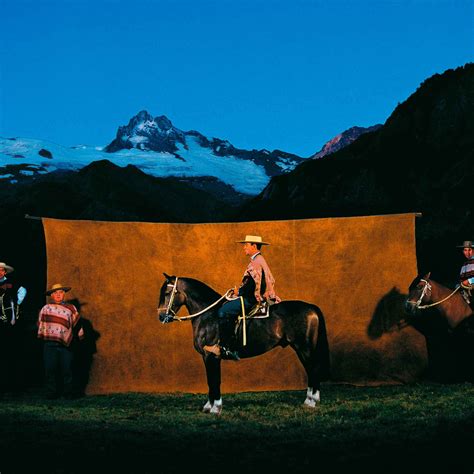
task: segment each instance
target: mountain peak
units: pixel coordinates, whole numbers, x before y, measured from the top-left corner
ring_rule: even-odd
[[[161,115],[154,118],[154,121],[161,130],[166,131],[174,128],[173,124],[172,123],[165,115]]]
[[[119,127],[115,138],[104,150],[110,153],[123,149],[131,149],[136,148],[142,150],[148,150],[162,152],[174,153],[178,150],[176,142],[186,145],[185,135],[182,131],[173,126],[172,122],[164,115],[153,118],[146,110],[142,110],[136,115],[130,119],[128,125]]]
[[[320,151],[310,157],[310,159],[314,159],[321,158],[330,154],[334,153],[350,144],[359,138],[363,134],[376,131],[382,127],[381,123],[376,125],[368,127],[364,127],[354,126],[337,135],[331,139],[322,147]]]

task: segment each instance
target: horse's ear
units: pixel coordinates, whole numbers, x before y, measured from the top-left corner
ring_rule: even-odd
[[[430,278],[431,272],[428,272],[424,277],[424,279],[428,280]]]
[[[165,277],[167,281],[170,281],[171,279],[171,275],[170,277],[167,273],[163,272],[163,274]]]

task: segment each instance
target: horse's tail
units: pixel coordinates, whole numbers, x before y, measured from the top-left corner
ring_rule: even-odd
[[[328,380],[330,376],[330,353],[325,320],[324,315],[321,309],[317,306],[313,305],[319,321],[318,328],[318,334],[317,341],[315,349],[315,355],[319,370],[320,378],[321,381]]]

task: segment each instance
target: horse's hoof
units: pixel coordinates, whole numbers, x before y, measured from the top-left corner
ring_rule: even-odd
[[[210,410],[210,413],[216,415],[220,415],[222,411],[222,399],[214,401],[214,402]]]
[[[210,413],[211,411],[212,406],[210,402],[211,401],[207,401],[205,405],[203,406],[202,411],[204,413]]]
[[[311,408],[311,409],[316,407],[316,401],[312,398],[307,398],[304,403],[303,406],[306,408]]]

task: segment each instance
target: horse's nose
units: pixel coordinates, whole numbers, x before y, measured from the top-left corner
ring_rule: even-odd
[[[408,300],[405,303],[405,312],[411,315],[415,313],[416,309],[416,303],[412,301]]]
[[[165,323],[169,323],[173,321],[174,319],[174,318],[171,314],[166,311],[161,310],[158,310],[158,313],[160,322]]]

